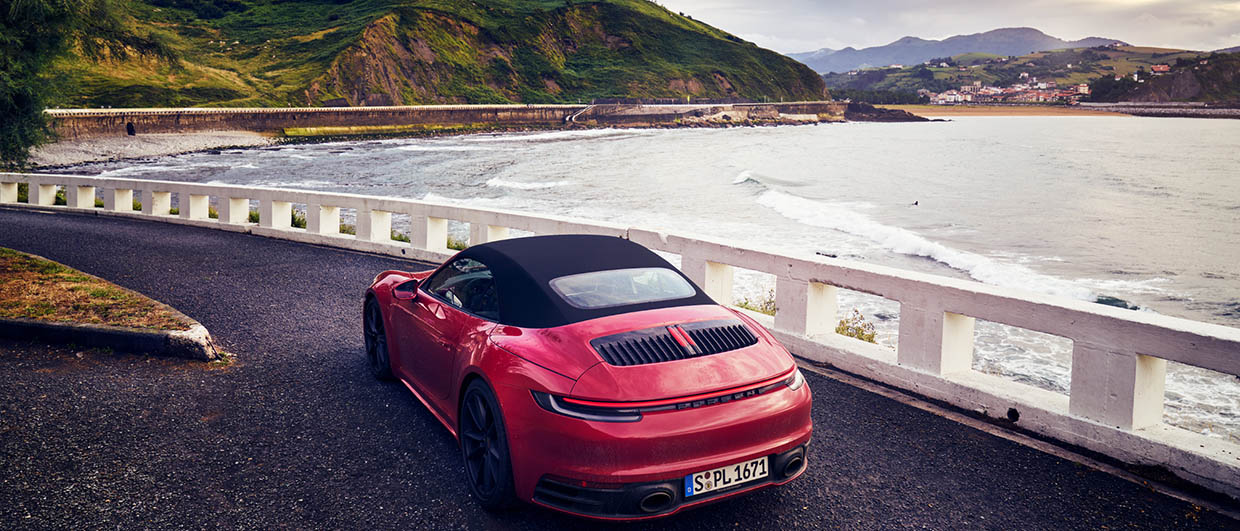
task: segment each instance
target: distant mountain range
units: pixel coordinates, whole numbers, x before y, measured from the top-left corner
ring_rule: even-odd
[[[908,36],[887,45],[857,49],[850,47],[838,50],[822,49],[811,52],[787,54],[792,58],[802,62],[818,72],[845,72],[861,68],[899,64],[903,65],[918,64],[933,58],[948,57],[971,52],[977,52],[1008,56],[1022,56],[1033,52],[1069,48],[1091,47],[1127,43],[1114,39],[1091,37],[1074,41],[1067,41],[1046,34],[1034,28],[1002,28],[981,33],[955,36],[940,40],[929,40]]]
[[[1236,46],[1236,47],[1227,48],[1218,50],[1215,50],[1216,53],[1233,53],[1240,52],[1240,46]]]

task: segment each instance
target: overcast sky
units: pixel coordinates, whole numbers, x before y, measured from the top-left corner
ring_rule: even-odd
[[[866,47],[886,44],[906,35],[938,40],[952,35],[976,33],[1003,27],[1031,26],[1058,38],[1073,40],[1091,36],[1119,39],[1134,44],[1205,50],[1240,46],[1240,0],[988,0],[853,0],[831,1],[803,0],[655,0],[673,11],[678,11],[766,47],[785,53],[809,51],[821,48]]]

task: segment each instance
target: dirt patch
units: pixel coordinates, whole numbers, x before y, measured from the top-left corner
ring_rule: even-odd
[[[683,93],[687,93],[695,95],[700,93],[703,88],[701,82],[696,79],[690,78],[689,80],[677,79],[672,79],[668,85],[668,89],[674,92]]]
[[[8,249],[0,248],[0,318],[20,318],[50,321],[108,325],[135,328],[163,330],[189,330],[190,325],[158,303],[144,296],[57,263]]]

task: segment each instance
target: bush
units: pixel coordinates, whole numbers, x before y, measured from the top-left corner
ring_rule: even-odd
[[[746,297],[736,302],[736,306],[748,310],[773,316],[776,313],[775,294],[774,290],[769,290],[766,296],[758,300],[754,301]]]
[[[864,316],[857,309],[853,309],[851,314],[847,317],[840,320],[836,328],[836,333],[849,337],[872,343],[876,343],[876,331],[873,324],[865,320]]]

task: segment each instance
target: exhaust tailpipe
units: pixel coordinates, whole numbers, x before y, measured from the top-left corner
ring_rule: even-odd
[[[798,473],[803,467],[805,462],[802,455],[795,455],[786,462],[782,472],[784,477],[787,478],[791,477]]]
[[[640,502],[640,509],[646,513],[655,513],[663,511],[669,508],[674,501],[673,495],[665,490],[658,490],[643,497]]]

